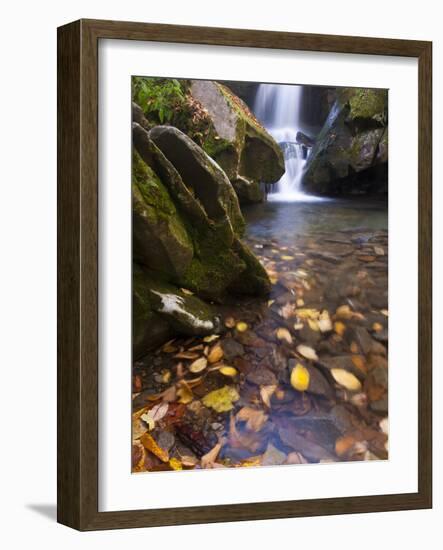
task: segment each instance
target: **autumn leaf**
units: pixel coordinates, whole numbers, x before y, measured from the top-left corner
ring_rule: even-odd
[[[200,358],[195,360],[189,367],[189,371],[193,373],[198,373],[204,370],[207,366],[208,360],[204,357],[200,357]]]
[[[151,430],[154,428],[156,423],[160,421],[168,412],[169,405],[166,401],[156,405],[150,409],[144,414],[140,418],[149,425],[149,430]]]
[[[217,412],[226,412],[232,409],[234,405],[232,404],[240,398],[238,391],[232,386],[227,385],[219,389],[212,391],[203,397],[202,401],[205,406],[213,408]]]
[[[154,439],[149,433],[146,433],[141,436],[140,441],[147,450],[151,452],[161,460],[164,462],[169,462],[169,456],[168,452],[163,449],[158,445]]]
[[[228,328],[234,328],[236,324],[236,322],[234,318],[232,317],[227,317],[224,322],[225,326]]]
[[[292,337],[288,329],[284,328],[285,327],[281,327],[276,330],[276,334],[277,338],[281,341],[284,341],[291,345],[292,342]]]
[[[205,469],[208,468],[212,468],[215,462],[222,447],[222,446],[221,442],[218,442],[208,453],[202,456],[201,461],[201,467]]]
[[[169,461],[169,463],[170,467],[174,470],[181,470],[183,469],[182,464],[179,459],[175,458],[171,458]]]
[[[193,394],[190,388],[186,384],[182,384],[179,388],[176,393],[179,398],[179,403],[187,404],[191,402],[193,399]]]
[[[291,372],[290,379],[291,386],[298,391],[302,392],[307,390],[309,386],[310,379],[310,375],[308,369],[298,362]]]
[[[237,420],[246,422],[246,427],[250,430],[256,432],[260,431],[268,419],[268,415],[267,415],[261,410],[254,409],[250,407],[244,407],[237,413],[236,418]]]
[[[244,332],[248,330],[248,328],[249,328],[247,323],[240,321],[235,326],[237,331],[240,332]]]
[[[302,344],[301,344],[296,347],[297,352],[305,358],[310,360],[317,361],[318,357],[314,349],[306,345]]]
[[[270,399],[276,390],[277,389],[277,385],[265,385],[260,387],[260,396],[263,402],[266,406],[266,407],[271,408],[271,404]]]
[[[223,358],[224,353],[222,347],[218,344],[216,344],[210,351],[208,355],[208,360],[211,364],[215,363],[219,361]]]
[[[217,335],[210,335],[205,337],[204,336],[203,341],[206,343],[210,343],[215,340],[219,338],[221,336]]]
[[[356,376],[349,372],[343,369],[337,368],[332,368],[331,373],[336,382],[350,391],[361,391],[361,385],[360,381],[356,377]]]
[[[235,377],[238,373],[238,372],[235,368],[230,366],[224,365],[218,369],[221,374],[228,377]]]

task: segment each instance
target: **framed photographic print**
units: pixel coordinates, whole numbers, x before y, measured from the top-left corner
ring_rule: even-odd
[[[432,506],[431,327],[431,50],[430,42],[83,20],[58,29],[58,520],[79,530],[89,530],[428,508]]]

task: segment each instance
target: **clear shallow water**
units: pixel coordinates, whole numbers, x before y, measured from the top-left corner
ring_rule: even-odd
[[[365,199],[361,200],[338,200],[333,199],[317,202],[285,202],[271,201],[247,207],[243,211],[247,224],[246,237],[264,242],[268,240],[274,240],[284,244],[291,244],[298,237],[315,233],[349,231],[375,231],[388,229],[388,211],[386,202]]]

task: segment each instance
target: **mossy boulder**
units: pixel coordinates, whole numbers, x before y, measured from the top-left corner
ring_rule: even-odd
[[[284,173],[285,169],[283,153],[279,146],[252,113],[244,102],[231,92],[229,88],[217,82],[211,81],[191,81],[190,90],[191,94],[204,108],[207,112],[214,130],[202,144],[203,149],[222,167],[235,187],[235,181],[242,175],[256,190],[259,182],[273,183],[279,180]],[[248,193],[240,196],[241,200],[247,202],[255,202],[262,199],[261,195]]]
[[[210,309],[204,308],[208,301],[218,303],[231,296],[248,295],[266,296],[270,289],[268,276],[258,260],[240,240],[244,230],[244,221],[238,205],[238,199],[228,178],[217,164],[187,136],[173,127],[154,127],[149,134],[136,122],[133,126],[134,159],[133,164],[133,226],[134,258],[139,270],[138,278],[144,283],[143,292],[134,286],[134,343],[138,353],[151,347],[148,332],[140,328],[140,323],[152,328],[159,318],[163,321],[154,329],[152,342],[158,342],[158,331],[163,335],[166,322],[169,333],[194,334],[186,324],[190,318],[187,312],[192,310],[198,319],[208,319]],[[193,330],[200,334],[210,331],[209,324],[195,322]]]
[[[219,329],[219,320],[211,306],[194,296],[189,295],[175,287],[152,277],[150,273],[135,263],[133,271],[133,354],[135,359],[141,357],[147,350],[160,344],[175,335],[196,335],[209,334],[215,332]]]
[[[387,169],[388,133],[387,106],[388,98],[386,90],[351,88],[337,89],[337,98],[322,129],[317,137],[316,142],[306,164],[302,184],[307,191],[318,194],[331,195],[362,194],[376,194],[385,192],[387,188]]]

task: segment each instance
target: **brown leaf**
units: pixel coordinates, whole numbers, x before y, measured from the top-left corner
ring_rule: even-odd
[[[208,360],[211,364],[215,363],[219,361],[223,358],[224,353],[222,348],[219,344],[215,344],[217,345],[213,346],[208,355]]]
[[[277,389],[277,385],[273,384],[271,385],[265,385],[260,387],[260,395],[263,402],[268,408],[271,408],[271,404],[270,399],[276,390]]]
[[[256,432],[260,431],[268,420],[268,416],[261,410],[254,409],[250,407],[244,407],[237,413],[236,418],[237,420],[246,422],[246,427],[250,430]]]
[[[222,446],[221,442],[218,442],[208,453],[202,456],[201,461],[201,467],[205,469],[207,468],[211,468],[213,467],[215,462],[222,447]]]

